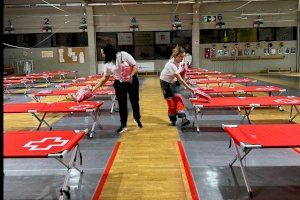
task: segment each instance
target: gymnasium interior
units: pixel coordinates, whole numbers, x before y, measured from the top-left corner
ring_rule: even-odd
[[[3,200],[59,199],[96,200],[100,199],[115,200],[241,200],[245,199],[266,200],[300,200],[300,61],[300,0],[65,0],[3,0],[3,7],[3,173]],[[96,85],[105,74],[106,66],[102,49],[109,45],[130,54],[136,61],[138,67],[139,91],[139,100],[142,128],[136,125],[129,97],[127,131],[122,133],[116,131],[120,126],[120,113],[118,100],[114,86],[116,79],[112,76],[86,100],[80,102],[77,97],[79,92]],[[185,73],[181,78],[198,93],[192,93],[182,84],[177,88],[185,107],[184,111],[190,124],[184,126],[179,118],[173,126],[168,117],[169,105],[164,98],[160,83],[160,75],[172,55],[172,50],[180,45],[191,60],[184,59]]]

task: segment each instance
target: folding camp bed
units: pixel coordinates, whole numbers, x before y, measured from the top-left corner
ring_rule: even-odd
[[[243,107],[245,112],[245,113],[241,121],[242,124],[247,117],[248,122],[251,123],[249,116],[254,109],[258,107],[277,107],[281,106],[290,105],[291,107],[290,113],[290,117],[289,121],[293,121],[294,118],[299,114],[299,110],[298,106],[300,105],[300,97],[290,96],[262,96],[260,97],[228,97],[216,98],[212,98],[209,102],[200,98],[190,98],[190,101],[194,107],[195,110],[194,115],[196,125],[197,129],[197,132],[199,132],[199,125],[198,116],[201,112],[201,109],[210,108],[214,108]],[[296,112],[293,116],[293,109],[294,107]]]
[[[204,91],[205,93],[209,94],[213,94],[222,95],[225,93],[230,93],[234,95],[246,94],[256,92],[265,92],[269,93],[269,97],[270,96],[275,93],[276,93],[279,95],[281,95],[281,93],[286,91],[286,89],[278,88],[280,87],[270,86],[239,86],[235,87],[231,86],[233,87],[199,87],[199,89]]]
[[[71,86],[79,87],[83,87],[81,86],[85,87],[91,85],[89,86],[94,86],[99,82],[81,82],[79,83],[61,83],[56,85],[57,88],[61,88],[65,89],[67,87],[73,87]],[[113,81],[108,81],[102,86],[106,86],[108,87],[113,86]]]
[[[65,79],[66,77],[66,75],[73,73],[75,74],[75,79],[76,79],[78,75],[78,71],[76,70],[52,70],[54,71],[43,72],[46,73],[51,74],[51,73],[53,74],[60,75],[60,79],[61,78]]]
[[[213,74],[209,75],[187,75],[187,78],[190,79],[215,79],[224,78],[222,79],[227,78],[232,78],[236,77],[236,75],[230,74]]]
[[[44,90],[36,92],[35,92],[30,95],[36,102],[41,102],[42,98],[42,97],[49,96],[59,96],[58,101],[60,100],[61,96],[69,96],[74,99],[75,99],[74,95],[79,91],[77,90]],[[101,90],[103,89],[98,89],[93,92],[93,95],[99,96],[101,95],[110,96],[112,101],[111,110],[110,108],[110,113],[113,113],[115,105],[116,99],[115,90],[113,89]]]
[[[68,169],[67,170],[63,184],[60,190],[60,195],[59,199],[63,199],[65,194],[69,200],[70,198],[70,188],[68,185],[71,170],[75,169],[82,174],[83,170],[79,169],[76,165],[76,157],[79,156],[80,161],[80,165],[82,165],[82,156],[79,147],[78,143],[84,136],[86,131],[61,130],[59,131],[7,131],[3,133],[4,155],[3,153],[5,159],[10,158],[15,158],[19,159],[24,158],[53,158],[57,160],[64,166]],[[67,154],[72,152],[69,162],[66,161]]]
[[[211,75],[216,74],[214,75],[218,74],[221,74],[221,72],[217,71],[199,71],[189,72],[189,71],[185,74],[188,75]]]
[[[213,80],[201,79],[195,80],[197,79],[189,80],[188,79],[188,83],[192,84],[196,84],[200,85],[202,84],[206,84],[207,87],[210,84],[216,83],[221,87],[226,83],[228,83],[230,87],[233,83],[245,83],[247,85],[249,83],[253,83],[258,81],[256,80],[255,80],[247,78],[231,78],[229,79],[217,79]]]
[[[3,80],[3,85],[6,93],[10,93],[9,88],[10,86],[17,85],[25,85],[23,86],[27,89],[26,90],[24,93],[25,94],[29,91],[32,86],[33,82],[33,80],[31,79],[23,79],[13,80],[9,80],[5,79],[7,80]]]
[[[80,77],[72,81],[74,82],[78,82],[91,81],[96,81],[101,79],[103,77],[101,76],[90,76],[86,77]],[[113,81],[115,80],[114,77],[110,76],[112,77],[109,77],[108,81]]]
[[[31,113],[39,122],[37,129],[37,131],[38,131],[43,123],[47,125],[50,129],[51,130],[52,128],[47,122],[45,119],[47,113],[74,113],[85,112],[90,113],[94,121],[92,128],[89,134],[91,138],[92,137],[95,131],[94,130],[97,123],[101,126],[98,120],[100,112],[99,111],[104,102],[102,101],[85,101],[80,103],[74,102],[65,102],[43,103],[11,103],[5,104],[3,105],[3,109],[4,113]],[[39,113],[43,113],[41,117],[40,118],[37,114]]]
[[[278,148],[289,148],[300,147],[300,124],[265,124],[263,125],[222,125],[223,129],[228,133],[234,146],[235,150],[235,155],[234,159],[229,163],[230,168],[237,160],[239,163],[244,181],[248,192],[252,199],[253,195],[246,172],[245,167],[242,161],[250,152],[251,150],[255,149]],[[239,150],[238,146],[243,150],[243,155]]]
[[[209,71],[209,70],[201,68],[197,68],[193,67],[194,68],[189,68],[188,67],[187,72],[204,72]]]

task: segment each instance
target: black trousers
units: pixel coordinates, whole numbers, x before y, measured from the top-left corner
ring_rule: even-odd
[[[137,75],[133,75],[132,83],[126,82],[120,82],[119,80],[115,80],[113,85],[115,89],[116,95],[118,102],[119,106],[119,110],[121,125],[127,126],[125,125],[127,125],[128,114],[127,99],[127,93],[129,96],[133,112],[133,117],[138,120],[142,117],[140,116],[139,97],[139,81]]]

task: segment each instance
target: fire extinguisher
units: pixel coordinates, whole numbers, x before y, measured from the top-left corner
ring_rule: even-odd
[[[204,55],[205,59],[210,59],[211,55],[210,54],[210,48],[205,48],[204,51]]]

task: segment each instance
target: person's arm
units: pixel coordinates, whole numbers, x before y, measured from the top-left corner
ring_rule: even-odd
[[[93,87],[92,92],[93,92],[98,88],[105,84],[108,80],[110,76],[103,76],[95,86]]]
[[[189,90],[194,94],[195,92],[195,90],[189,85],[184,81],[180,75],[181,74],[175,74],[175,76],[180,83],[181,83]]]

